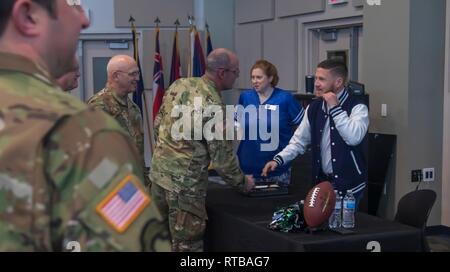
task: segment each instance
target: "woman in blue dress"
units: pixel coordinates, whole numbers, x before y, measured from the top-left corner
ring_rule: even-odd
[[[291,172],[291,165],[284,165],[269,173],[268,177],[262,177],[261,172],[266,162],[269,161],[289,143],[295,129],[300,123],[304,114],[304,110],[289,91],[282,90],[276,86],[279,80],[277,69],[273,64],[265,60],[259,60],[251,67],[251,82],[253,88],[242,92],[239,99],[238,108],[236,117],[239,125],[244,133],[239,145],[238,152],[238,157],[241,168],[245,174],[254,176],[256,186],[259,183],[276,183],[281,186],[288,186],[290,182]]]

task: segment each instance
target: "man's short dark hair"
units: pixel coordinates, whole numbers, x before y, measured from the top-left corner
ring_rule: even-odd
[[[16,1],[17,0],[1,0],[0,9],[0,37],[1,37],[6,27],[8,21],[11,15],[13,6]],[[34,2],[40,5],[46,9],[49,13],[51,17],[56,18],[55,8],[56,2],[55,0],[31,0]]]
[[[333,59],[327,59],[318,64],[317,68],[320,68],[328,70],[335,76],[337,76],[341,77],[346,81],[348,77],[348,69],[345,63],[344,62]]]

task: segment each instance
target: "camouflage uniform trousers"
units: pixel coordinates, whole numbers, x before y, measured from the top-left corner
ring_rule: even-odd
[[[206,220],[205,197],[193,197],[187,196],[166,190],[153,182],[151,189],[152,200],[159,210],[163,218],[169,218],[168,222],[172,241],[172,252],[203,252],[203,237],[205,232]]]

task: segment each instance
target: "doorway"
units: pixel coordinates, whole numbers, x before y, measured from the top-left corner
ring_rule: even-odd
[[[131,40],[121,39],[123,40],[91,40],[83,41],[82,46],[83,53],[82,62],[82,85],[82,90],[80,90],[79,98],[84,101],[86,101],[97,92],[104,88],[107,80],[107,73],[106,68],[110,58],[116,55],[123,54],[133,56],[133,49]]]
[[[311,33],[311,43],[310,54],[311,58],[309,71],[314,71],[318,63],[326,59],[336,59],[346,63],[349,71],[349,79],[355,81],[362,79],[361,70],[361,55],[360,44],[362,43],[363,33],[363,29],[361,25],[354,25],[356,26],[332,27],[309,29]]]

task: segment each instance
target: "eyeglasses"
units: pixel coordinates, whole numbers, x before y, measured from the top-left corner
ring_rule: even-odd
[[[66,0],[66,3],[70,6],[81,6],[81,0]]]
[[[231,69],[222,67],[216,69],[223,69],[224,71],[228,71],[233,73],[234,75],[239,76],[240,72],[239,68],[235,69]]]
[[[116,72],[126,73],[128,76],[132,77],[136,77],[140,76],[140,72],[139,71],[127,72],[119,70],[116,70]]]

